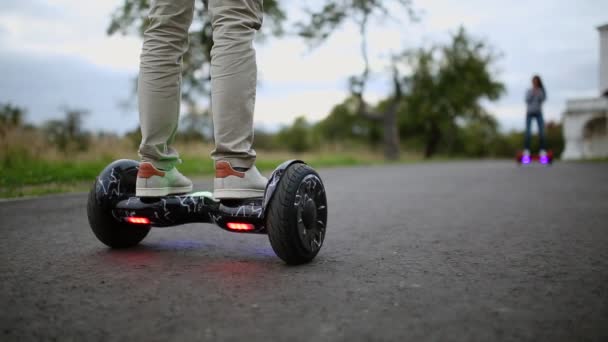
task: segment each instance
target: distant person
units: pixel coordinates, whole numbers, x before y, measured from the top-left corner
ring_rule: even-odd
[[[256,56],[253,44],[255,33],[262,26],[263,12],[262,0],[247,0],[231,1],[211,0],[207,2],[212,28],[213,46],[211,52],[211,97],[214,128],[215,148],[210,155],[215,161],[214,197],[219,199],[259,197],[263,195],[267,179],[261,175],[255,166],[256,152],[252,149],[253,137],[253,121],[257,76]],[[188,32],[193,19],[195,0],[154,0],[151,4],[140,60],[140,68],[138,82],[138,97],[142,140],[138,150],[141,160],[136,183],[136,195],[143,197],[157,197],[192,191],[192,182],[177,170],[176,165],[182,162],[173,145],[180,115],[182,58],[188,50]]]
[[[546,156],[544,130],[544,122],[542,110],[542,105],[546,98],[547,94],[540,76],[534,75],[532,79],[532,87],[528,90],[527,90],[525,99],[527,108],[526,111],[526,124],[524,148],[523,154],[526,156],[530,156],[531,134],[531,121],[534,120],[537,122],[540,147],[539,156]]]

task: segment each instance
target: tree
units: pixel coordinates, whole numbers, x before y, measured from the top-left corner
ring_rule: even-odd
[[[405,10],[410,20],[418,20],[410,0],[383,1],[379,0],[350,0],[336,1],[326,0],[320,10],[316,12],[311,11],[310,21],[306,24],[300,23],[300,35],[313,42],[319,44],[329,37],[344,22],[351,20],[358,26],[361,39],[361,53],[364,63],[364,68],[361,75],[350,77],[350,90],[352,95],[358,102],[358,114],[366,119],[375,121],[382,122],[384,151],[385,158],[391,160],[399,159],[399,135],[397,121],[397,112],[403,96],[401,80],[396,65],[397,57],[393,56],[391,66],[393,93],[389,99],[375,110],[371,109],[364,99],[365,90],[371,70],[368,54],[367,33],[371,18],[378,17],[385,19],[392,17],[389,3],[395,3]]]
[[[313,144],[310,124],[306,120],[304,116],[301,116],[296,118],[291,126],[284,128],[278,132],[278,137],[284,146],[289,150],[293,152],[299,153],[307,151],[311,148]]]
[[[464,29],[460,28],[457,33],[453,35],[451,43],[440,48],[420,49],[411,55],[410,63],[414,71],[407,81],[408,94],[405,98],[405,106],[408,112],[402,114],[404,118],[401,122],[407,132],[421,134],[425,141],[425,157],[429,158],[437,152],[440,142],[450,134],[457,131],[457,120],[464,120],[469,123],[478,120],[488,120],[489,113],[481,106],[481,99],[496,100],[504,91],[504,85],[494,77],[491,68],[497,57],[485,42],[471,38]]]
[[[356,141],[365,142],[375,146],[380,140],[381,128],[377,121],[371,121],[358,114],[358,110],[359,100],[351,96],[344,101],[333,108],[328,116],[315,125],[315,130],[321,138],[328,142],[335,143],[345,143],[350,144]]]
[[[463,155],[469,157],[477,157],[496,156],[501,137],[498,128],[498,122],[493,116],[486,115],[464,121],[453,134],[455,135],[451,140],[451,144],[447,146],[450,150],[447,152],[451,154]]]
[[[86,110],[66,107],[63,110],[65,115],[63,120],[49,120],[44,125],[44,131],[50,143],[55,144],[58,149],[63,152],[68,152],[74,150],[83,151],[88,148],[90,140],[90,135],[83,129],[83,118],[90,113]]]
[[[10,131],[16,128],[22,128],[26,109],[7,103],[4,104],[0,105],[0,166],[4,168],[6,167],[10,167],[17,161],[24,157],[24,153],[19,149],[15,150],[13,146],[13,139],[14,135],[9,134]],[[18,131],[17,134],[21,135],[22,132]]]
[[[7,103],[0,106],[0,124],[5,125],[19,126],[23,124],[23,120],[26,112],[26,110],[20,107]]]

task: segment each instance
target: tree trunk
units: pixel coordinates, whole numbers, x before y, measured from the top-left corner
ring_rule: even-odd
[[[432,157],[436,152],[439,141],[440,141],[441,135],[438,125],[436,123],[432,122],[431,124],[431,128],[430,133],[427,139],[425,149],[425,153],[424,157],[427,159]]]
[[[397,160],[399,157],[400,151],[400,146],[398,129],[396,117],[396,110],[389,110],[384,113],[383,118],[384,152],[385,159],[390,160]]]

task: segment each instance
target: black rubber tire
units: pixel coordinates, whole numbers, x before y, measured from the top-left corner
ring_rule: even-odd
[[[111,213],[110,208],[106,208],[98,203],[96,197],[95,184],[89,194],[87,209],[87,214],[90,226],[95,235],[101,242],[110,247],[116,249],[133,247],[140,243],[147,235],[152,227],[149,226],[131,225],[125,222],[120,222],[113,217]]]
[[[319,176],[316,171],[305,164],[293,164],[287,168],[269,204],[266,217],[266,226],[271,246],[279,258],[291,265],[296,265],[310,262],[318,254],[324,239],[327,220],[327,202],[324,188],[322,188],[322,199],[318,201],[323,203],[324,211],[316,216],[315,220],[323,221],[323,228],[319,240],[318,249],[311,251],[305,247],[300,236],[298,224],[298,209],[295,204],[297,192],[303,180],[308,176],[313,175],[317,177],[321,187],[323,186]]]

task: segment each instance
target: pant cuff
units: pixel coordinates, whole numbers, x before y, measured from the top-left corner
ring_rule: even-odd
[[[241,159],[243,158],[227,158],[221,157],[223,158],[215,158],[215,162],[221,161],[225,161],[229,162],[232,167],[251,168],[255,163],[255,158]]]

